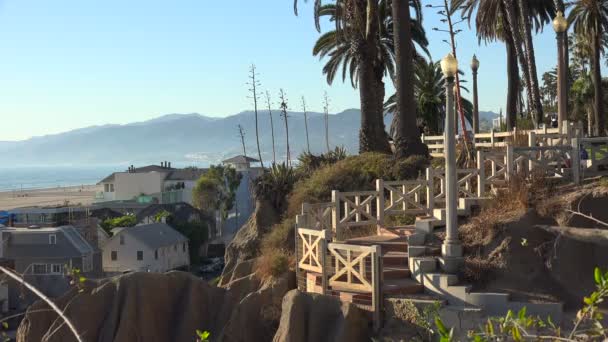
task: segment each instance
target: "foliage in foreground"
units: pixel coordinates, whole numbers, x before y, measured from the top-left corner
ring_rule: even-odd
[[[574,326],[570,332],[562,332],[561,328],[551,321],[550,317],[546,320],[528,315],[525,307],[515,314],[510,309],[505,317],[495,318],[490,318],[484,326],[469,334],[469,340],[477,342],[496,341],[538,341],[542,340],[555,341],[589,341],[596,340],[601,341],[608,338],[608,331],[602,324],[603,315],[599,310],[599,306],[608,296],[608,270],[604,274],[599,268],[595,268],[594,275],[596,290],[590,296],[583,298],[584,304],[582,309],[578,311]],[[441,342],[454,342],[454,329],[446,327],[438,315],[435,320]]]

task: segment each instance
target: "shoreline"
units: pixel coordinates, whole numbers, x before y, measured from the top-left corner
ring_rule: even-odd
[[[102,191],[102,187],[94,184],[83,185],[34,189],[28,189],[0,190],[0,210],[9,210],[23,207],[50,206],[64,205],[68,203],[72,205],[89,205],[93,203],[96,192]]]

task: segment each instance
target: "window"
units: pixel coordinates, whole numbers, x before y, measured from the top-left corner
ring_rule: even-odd
[[[54,274],[61,274],[62,272],[62,265],[60,264],[51,264],[51,273]]]
[[[137,251],[137,260],[141,260],[139,261],[143,260],[143,251]]]
[[[83,272],[88,272],[92,271],[93,267],[93,256],[91,255],[84,255],[82,258],[82,268]]]
[[[177,245],[172,246],[174,247],[174,251],[177,251]]]
[[[182,245],[183,252],[186,252],[186,244],[185,241]]]
[[[49,244],[55,245],[56,243],[56,235],[54,234],[50,234],[49,237]]]
[[[114,184],[113,183],[109,185],[109,189],[110,191],[108,192],[114,192],[115,191],[114,188]]]
[[[32,269],[32,273],[35,274],[46,274],[47,272],[47,265],[45,264],[33,264]]]
[[[117,251],[111,251],[111,259],[112,261],[116,261],[117,259]]]
[[[155,260],[158,260],[158,250],[159,249],[155,250]]]
[[[104,192],[111,192],[109,191],[110,187],[109,189],[109,184],[104,184]]]
[[[119,236],[120,240],[120,245],[124,245],[125,244],[125,240],[124,235],[121,235]]]

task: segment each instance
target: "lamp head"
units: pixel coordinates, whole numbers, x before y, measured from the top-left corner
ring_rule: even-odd
[[[562,33],[568,30],[568,22],[561,11],[558,11],[556,16],[554,20],[553,21],[553,27],[556,33]]]
[[[446,78],[450,78],[455,76],[458,71],[458,62],[454,56],[450,53],[444,57],[441,61],[440,65],[443,73]]]
[[[472,59],[471,66],[471,67],[473,71],[477,71],[479,69],[480,63],[475,54]]]

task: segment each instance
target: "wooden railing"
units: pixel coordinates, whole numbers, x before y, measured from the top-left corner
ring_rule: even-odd
[[[311,229],[320,230],[326,230],[333,231],[332,226],[332,212],[334,207],[334,203],[331,202],[327,203],[317,203],[315,204],[303,203],[302,208],[302,213],[305,217],[305,221],[302,223]]]
[[[505,151],[496,150],[490,151],[484,151],[478,150],[477,155],[478,181],[477,188],[478,195],[482,198],[488,190],[488,186],[491,189],[504,186],[507,184],[507,155]]]
[[[482,197],[483,193],[478,189],[477,184],[480,173],[478,168],[473,168],[471,169],[457,169],[456,174],[457,178],[458,194],[458,198],[475,198]],[[433,181],[429,183],[428,189],[432,194],[434,203],[445,203],[446,197],[445,184],[445,169],[439,168],[430,169],[429,178],[433,178]]]
[[[579,153],[578,149],[574,149],[570,146],[511,147],[513,146],[507,146],[507,176],[518,175],[527,178],[536,175],[540,175],[551,178],[570,178],[577,184],[579,180],[579,167],[572,167],[572,165],[579,166]]]
[[[573,142],[573,146],[579,146],[579,148],[585,149],[587,153],[587,159],[582,161],[582,170],[586,176],[602,171],[608,171],[608,137],[598,137],[596,138],[583,138]]]
[[[377,329],[380,325],[382,297],[381,276],[382,269],[381,252],[381,246],[363,246],[334,243],[328,243],[329,232],[297,227],[296,232],[296,254],[297,266],[296,270],[297,278],[306,278],[306,285],[300,288],[305,291],[324,294],[335,295],[339,292],[345,292],[362,295],[370,300],[364,299],[353,301],[354,304],[372,312],[374,319],[374,324]],[[317,284],[316,278],[321,276],[321,285]]]
[[[402,181],[384,181],[380,179],[376,181],[376,190],[383,195],[379,197],[378,208],[378,215],[379,213],[378,221],[383,222],[384,217],[388,216],[405,215],[411,215],[426,214],[428,211],[428,203],[433,200],[427,197],[427,179],[421,179]]]
[[[376,211],[374,210],[380,197],[380,191],[341,192],[334,190],[332,194],[333,209],[332,214],[332,226],[336,232],[336,237],[338,241],[342,241],[344,230],[351,227],[366,226],[378,226],[378,221]]]
[[[502,147],[506,146],[509,141],[517,134],[516,131],[502,132],[496,132],[492,129],[489,133],[476,133],[474,139],[474,146],[477,148],[495,148]]]

